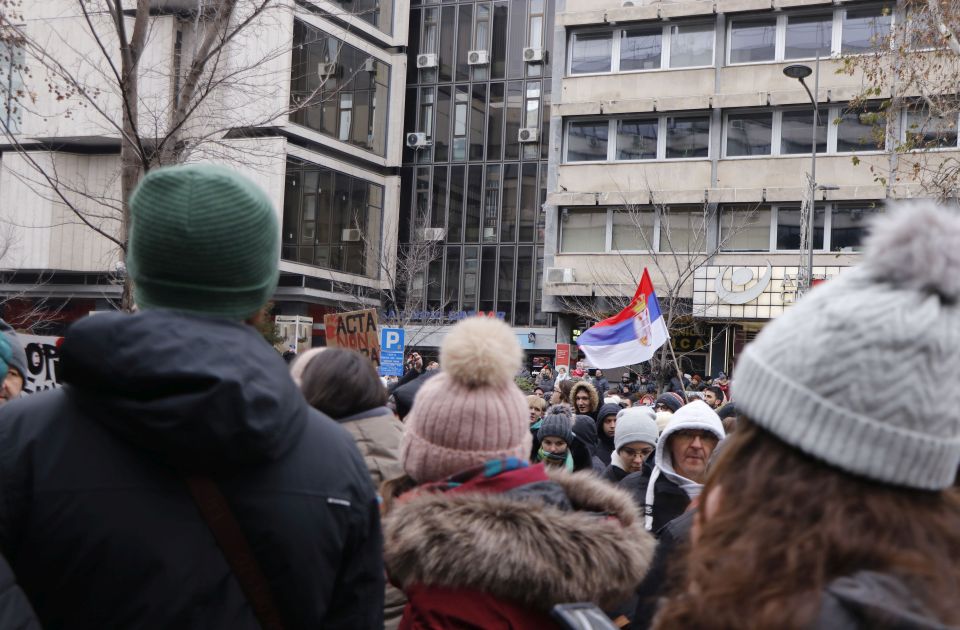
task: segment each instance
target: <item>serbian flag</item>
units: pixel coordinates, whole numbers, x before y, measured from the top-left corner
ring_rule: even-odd
[[[644,269],[641,281],[633,299],[623,311],[594,325],[578,337],[577,343],[586,355],[590,364],[601,369],[607,369],[632,365],[650,360],[654,354],[670,337],[658,303],[648,271]]]

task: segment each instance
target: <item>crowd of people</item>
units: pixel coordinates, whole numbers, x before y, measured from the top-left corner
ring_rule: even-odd
[[[140,312],[89,317],[71,326],[60,351],[63,388],[22,398],[7,392],[0,410],[0,553],[0,628],[561,628],[570,604],[591,605],[610,628],[944,628],[960,626],[960,496],[955,486],[960,457],[960,389],[942,388],[939,375],[960,366],[960,217],[932,204],[893,214],[875,229],[861,266],[818,288],[766,327],[738,359],[734,379],[678,375],[661,392],[642,375],[610,382],[603,371],[543,367],[529,395],[515,383],[524,355],[509,325],[492,318],[467,318],[453,327],[442,342],[437,363],[411,353],[404,376],[386,385],[369,359],[347,348],[314,348],[288,365],[252,326],[276,286],[279,236],[275,210],[257,186],[225,168],[196,164],[152,171],[131,197],[132,229],[127,260]],[[0,333],[0,365],[14,389],[26,362],[11,330]],[[881,395],[888,381],[908,396]]]

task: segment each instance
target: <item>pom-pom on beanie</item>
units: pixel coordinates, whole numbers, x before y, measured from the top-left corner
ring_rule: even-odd
[[[474,317],[460,321],[442,342],[440,354],[441,373],[425,382],[418,392],[412,408],[406,417],[400,453],[405,472],[419,484],[442,480],[458,472],[484,463],[489,460],[510,457],[527,460],[532,444],[526,398],[514,381],[514,375],[521,367],[522,351],[510,327],[500,320],[484,317]]]
[[[658,441],[659,429],[656,420],[656,415],[652,408],[644,406],[625,408],[618,416],[614,438],[615,450],[619,451],[624,445],[634,442],[645,442],[655,447]]]
[[[941,387],[938,375],[960,371],[960,216],[957,211],[926,202],[889,207],[888,214],[875,222],[861,265],[815,288],[765,328],[741,355],[731,389],[739,413],[804,453],[859,477],[903,487],[939,491],[952,485],[960,462],[960,387]],[[910,393],[906,396],[876,395],[892,388]]]
[[[554,405],[549,409],[544,417],[537,434],[537,440],[541,442],[547,437],[556,437],[562,439],[569,445],[573,442],[573,419],[571,411],[563,405]]]
[[[134,283],[134,298],[139,307],[146,309],[164,308],[238,320],[250,317],[267,302],[277,285],[279,254],[279,229],[275,210],[266,194],[249,179],[227,168],[210,164],[191,164],[157,169],[147,173],[130,198],[132,223],[128,254],[126,260],[128,272]]]

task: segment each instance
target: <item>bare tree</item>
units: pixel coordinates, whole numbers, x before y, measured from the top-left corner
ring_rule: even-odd
[[[621,192],[623,202],[615,211],[628,218],[621,235],[629,250],[641,251],[655,287],[664,321],[671,337],[690,336],[709,338],[702,320],[704,307],[695,307],[689,296],[695,271],[724,250],[735,236],[747,228],[758,214],[760,204],[745,204],[724,214],[720,231],[713,228],[717,220],[715,206],[707,203],[690,206],[672,206],[661,201],[649,186],[650,204],[629,203]],[[638,266],[618,247],[616,268],[625,282],[597,284],[591,297],[560,297],[564,310],[590,321],[599,321],[624,309],[629,303],[641,279],[643,268]],[[698,349],[677,353],[668,341],[650,362],[650,370],[658,379],[661,390],[671,375],[679,371],[685,357]],[[588,274],[595,277],[609,277],[611,269],[607,267],[602,270],[588,267]],[[654,239],[654,225],[659,226],[659,244]],[[628,366],[639,371],[638,365]]]
[[[25,164],[14,175],[30,183],[30,188],[68,209],[73,221],[86,225],[113,246],[119,260],[125,259],[130,223],[129,196],[143,175],[153,168],[200,158],[241,161],[254,169],[270,150],[258,155],[257,142],[248,142],[238,149],[238,131],[268,125],[302,108],[315,107],[334,96],[324,80],[314,89],[287,102],[277,98],[281,84],[291,76],[277,76],[278,67],[289,69],[290,38],[271,38],[270,33],[290,30],[270,27],[288,20],[296,5],[288,0],[59,0],[23,5],[21,0],[0,0],[0,67],[5,69],[0,95],[4,102],[0,117],[0,131]],[[35,140],[22,133],[19,122],[26,117],[34,121],[81,120],[85,129],[119,140],[119,178],[95,189],[85,179],[62,168],[60,155],[34,153]],[[55,6],[62,12],[53,19],[33,15],[41,5]],[[122,309],[132,308],[132,285],[124,276]],[[156,16],[159,8],[174,23]],[[335,62],[340,50],[333,50],[329,61]],[[338,77],[342,86],[351,77]],[[75,27],[62,27],[69,20]]]
[[[369,303],[369,299],[375,299],[378,303],[380,325],[401,328],[408,331],[405,341],[406,347],[416,347],[443,325],[444,313],[450,304],[450,300],[428,300],[431,287],[439,288],[437,281],[431,278],[430,269],[442,262],[443,250],[443,241],[433,236],[428,219],[422,214],[417,214],[410,227],[410,236],[398,249],[394,256],[379,256],[379,243],[370,238],[359,217],[354,217],[353,224],[360,234],[366,260],[372,261],[385,288],[372,291],[342,282],[334,283],[335,290],[350,296],[349,301],[342,301],[341,308],[345,310]]]
[[[942,198],[955,197],[960,189],[960,161],[954,155],[926,152],[926,148],[957,147],[957,125],[960,103],[957,87],[960,82],[960,0],[904,0],[892,11],[875,19],[872,51],[844,56],[841,72],[849,74],[862,73],[864,87],[850,105],[850,112],[859,117],[860,122],[873,127],[872,143],[879,148],[891,149],[891,159],[885,169],[876,165],[869,166],[876,182],[889,186],[901,183],[918,183],[924,193]],[[903,119],[903,132],[898,135],[895,120]],[[854,156],[854,164],[861,161]]]

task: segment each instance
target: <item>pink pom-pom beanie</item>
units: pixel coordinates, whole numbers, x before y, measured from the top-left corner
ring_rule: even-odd
[[[532,443],[526,398],[513,380],[521,365],[522,351],[509,326],[493,318],[475,317],[459,322],[442,343],[440,356],[441,374],[428,380],[417,393],[412,409],[406,418],[401,448],[401,459],[405,472],[419,484],[442,480],[456,473],[494,459],[509,457],[528,459]]]

